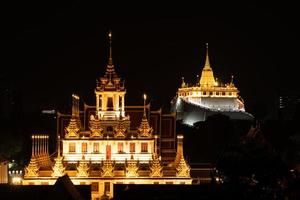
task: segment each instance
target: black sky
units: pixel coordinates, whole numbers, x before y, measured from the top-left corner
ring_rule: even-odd
[[[205,43],[209,42],[210,60],[216,77],[226,82],[230,80],[230,75],[235,74],[235,83],[246,103],[246,108],[251,110],[258,102],[262,102],[271,107],[275,102],[276,94],[280,89],[297,90],[299,86],[298,79],[299,36],[296,6],[288,4],[261,4],[255,3],[233,4],[211,4],[166,6],[145,4],[135,8],[130,5],[98,5],[81,1],[61,2],[26,2],[21,4],[11,3],[2,6],[1,19],[1,45],[2,53],[0,78],[14,86],[21,94],[24,111],[30,111],[43,108],[60,108],[66,104],[70,105],[70,97],[73,92],[78,93],[84,101],[94,104],[94,90],[96,78],[103,74],[107,63],[108,49],[107,33],[110,28],[113,33],[113,58],[117,71],[125,80],[127,91],[127,104],[142,104],[141,96],[144,91],[149,94],[153,103],[166,107],[175,94],[183,75],[187,82],[195,82],[196,75],[200,73],[204,63],[205,53]]]

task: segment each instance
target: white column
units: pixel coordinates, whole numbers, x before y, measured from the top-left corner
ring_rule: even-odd
[[[125,96],[123,93],[122,98],[122,114],[124,118],[125,112],[124,114],[125,106]]]
[[[116,112],[117,110],[119,114],[119,94],[117,94],[116,96],[115,94],[116,100],[115,99],[116,104]]]

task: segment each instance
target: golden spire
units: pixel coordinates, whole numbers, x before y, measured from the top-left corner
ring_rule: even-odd
[[[79,136],[80,126],[79,108],[79,96],[78,96],[74,94],[72,96],[72,116],[70,120],[69,125],[65,128],[66,138],[73,137],[77,137]]]
[[[158,137],[156,134],[154,137],[155,139],[154,150],[152,162],[148,161],[150,162],[150,172],[149,176],[152,177],[162,177],[163,175],[162,170],[163,168],[160,161],[159,157],[157,153],[157,141]]]
[[[143,117],[146,118],[146,103],[147,95],[145,94],[143,94],[144,104],[143,113]]]
[[[60,157],[60,135],[58,135],[57,140],[57,146],[58,150],[57,148],[57,155],[58,153],[57,157]]]
[[[190,166],[189,166],[184,158],[183,151],[183,135],[177,135],[177,150],[175,160],[175,165],[177,173],[175,174],[179,177],[190,177]]]
[[[64,175],[65,173],[65,168],[62,161],[63,161],[63,157],[61,157],[60,152],[60,136],[58,134],[58,142],[57,157],[53,160],[55,160],[55,163],[53,167],[52,168],[53,171],[52,174],[53,177],[59,177]]]
[[[34,143],[35,139],[35,136],[33,135],[31,136],[32,140],[32,153],[31,157],[35,156],[35,146],[34,148],[35,142]]]
[[[211,68],[210,65],[209,58],[208,47],[208,43],[206,43],[206,59],[204,68]]]
[[[143,95],[144,103],[144,107],[142,121],[138,129],[138,135],[141,137],[148,137],[152,136],[153,128],[151,127],[150,126],[147,119],[146,112],[146,98],[147,98],[146,94]]]
[[[200,86],[205,87],[211,87],[215,86],[215,81],[212,68],[210,66],[208,52],[208,43],[206,43],[206,59],[204,68],[203,68],[200,80]]]
[[[112,54],[112,34],[110,30],[108,35],[109,37],[109,60],[108,65],[113,65]]]
[[[109,57],[108,64],[106,70],[106,76],[109,80],[108,84],[109,86],[113,86],[112,79],[112,78],[116,76],[116,75],[113,63],[112,54],[112,34],[110,30],[108,34],[109,40]]]

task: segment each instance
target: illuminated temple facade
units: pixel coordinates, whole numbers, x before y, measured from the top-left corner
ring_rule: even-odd
[[[80,111],[79,96],[72,94],[72,109],[71,114],[57,113],[57,151],[50,155],[48,151],[48,136],[42,135],[32,135],[32,153],[30,162],[26,167],[22,185],[53,185],[59,177],[67,174],[75,185],[91,185],[92,193],[92,199],[99,199],[104,195],[113,197],[113,184],[191,184],[190,167],[183,155],[183,135],[177,135],[175,130],[176,118],[175,114],[164,114],[160,110],[150,110],[150,104],[146,104],[146,95],[144,95],[144,105],[138,106],[125,106],[126,89],[124,83],[116,72],[112,59],[111,34],[109,34],[110,42],[110,52],[105,74],[97,80],[95,91],[95,105],[84,104],[84,108]]]
[[[231,82],[224,85],[219,82],[214,76],[213,71],[210,65],[208,53],[208,43],[206,46],[206,59],[204,68],[202,70],[201,76],[197,83],[193,85],[187,84],[183,77],[181,86],[178,90],[176,95],[171,102],[171,110],[177,114],[177,120],[182,120],[182,123],[192,125],[196,122],[201,121],[205,121],[207,117],[218,113],[221,113],[228,116],[232,119],[243,119],[250,120],[254,117],[245,111],[244,102],[240,96],[237,88],[233,82],[233,75],[231,78]]]

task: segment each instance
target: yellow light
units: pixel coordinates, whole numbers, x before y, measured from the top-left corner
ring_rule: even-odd
[[[79,99],[79,96],[75,94],[72,94],[72,97],[76,99]]]
[[[183,139],[185,137],[182,135],[177,135],[178,140],[179,139]]]
[[[143,96],[144,100],[146,100],[147,96],[145,93]]]
[[[12,180],[12,184],[19,185],[17,184],[21,184],[22,178],[20,177],[13,177]]]
[[[112,35],[111,32],[110,31],[108,35],[111,39]]]

